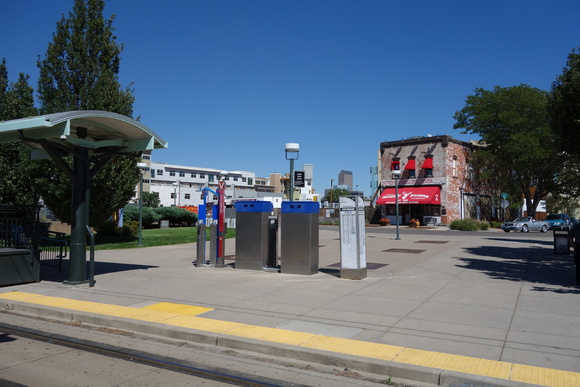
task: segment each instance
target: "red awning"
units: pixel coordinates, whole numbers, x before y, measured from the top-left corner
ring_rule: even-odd
[[[425,158],[424,162],[423,163],[421,168],[424,169],[433,169],[433,159],[431,158]]]
[[[404,169],[407,170],[414,170],[416,169],[415,160],[416,159],[409,159]]]
[[[395,160],[391,162],[391,170],[399,170],[400,168],[400,164],[399,160]]]
[[[399,204],[440,204],[440,187],[432,186],[427,187],[402,187],[398,189],[399,198],[398,201]],[[395,195],[395,188],[385,188],[376,202],[378,204],[396,204]]]

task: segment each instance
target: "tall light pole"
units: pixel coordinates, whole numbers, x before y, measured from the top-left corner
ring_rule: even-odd
[[[395,194],[396,216],[396,236],[395,240],[400,240],[399,231],[399,203],[398,199],[399,195],[398,194],[398,183],[401,171],[397,169],[398,170],[392,170],[392,173],[395,180]]]
[[[174,193],[174,208],[177,204],[177,189],[178,183],[176,182],[173,183]]]
[[[290,182],[289,197],[290,201],[294,201],[294,193],[293,195],[294,187],[294,160],[297,160],[299,157],[299,143],[285,143],[285,151],[286,159],[290,161]]]
[[[137,163],[137,167],[139,168],[140,179],[139,192],[139,229],[138,242],[138,246],[142,246],[142,235],[143,213],[143,200],[142,196],[143,190],[143,174],[147,167],[147,163]]]

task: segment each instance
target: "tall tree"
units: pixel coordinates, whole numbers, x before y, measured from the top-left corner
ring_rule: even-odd
[[[103,18],[104,0],[75,0],[73,10],[67,17],[63,16],[57,24],[53,39],[49,45],[44,59],[38,59],[37,65],[40,71],[38,83],[38,96],[41,105],[40,109],[43,114],[76,110],[101,110],[113,112],[132,117],[134,97],[132,87],[121,88],[118,78],[122,48],[114,34],[113,22],[114,15],[107,19]],[[108,219],[115,209],[123,207],[134,194],[139,175],[136,165],[136,158],[116,157],[114,161],[108,163],[91,181],[91,199],[90,214],[91,224],[98,225]],[[43,167],[44,178],[41,189],[45,201],[60,219],[70,222],[70,181],[51,163],[46,163]]]
[[[500,188],[516,197],[523,196],[530,216],[534,216],[540,200],[554,187],[554,172],[561,159],[556,150],[553,134],[549,126],[547,108],[547,92],[523,84],[515,87],[496,87],[492,90],[476,89],[474,94],[467,97],[465,107],[455,113],[454,129],[463,129],[463,133],[478,134],[487,145],[476,150],[480,163],[485,164],[488,174],[504,177]]]
[[[30,173],[31,165],[29,148],[20,143],[0,144],[0,188],[0,203],[18,205],[33,205],[37,199],[32,188],[34,178]],[[38,115],[37,110],[34,106],[33,89],[28,83],[29,76],[20,72],[18,82],[13,83],[9,82],[8,72],[5,57],[0,64],[0,121]]]
[[[559,145],[568,155],[580,160],[580,117],[580,53],[574,49],[569,55],[567,61],[562,73],[552,85],[548,106],[549,106],[550,122],[553,130],[559,140]]]

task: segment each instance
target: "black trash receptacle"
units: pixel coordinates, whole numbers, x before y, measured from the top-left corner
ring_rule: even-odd
[[[293,201],[291,202],[282,202],[281,213],[281,272],[288,274],[312,275],[318,273],[319,257],[319,202]]]
[[[236,251],[235,268],[249,270],[261,270],[268,265],[270,224],[269,217],[272,211],[273,207],[271,202],[259,201],[240,201],[235,203],[236,213]]]
[[[554,244],[554,255],[570,255],[570,247],[568,237],[568,231],[563,231],[553,230]]]
[[[0,286],[14,285],[40,281],[40,262],[37,255],[30,250],[17,248],[0,248]]]

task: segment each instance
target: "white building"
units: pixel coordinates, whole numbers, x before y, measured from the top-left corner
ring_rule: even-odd
[[[222,177],[226,184],[226,203],[236,199],[252,199],[258,197],[254,188],[255,173],[244,171],[224,171],[217,169],[185,166],[151,162],[150,169],[149,191],[158,193],[162,206],[196,206],[203,204],[202,189],[207,187],[211,190],[206,199],[209,202],[217,203],[217,197],[211,191],[217,192],[218,182]]]
[[[209,188],[209,192],[206,198],[207,203],[217,204],[217,196],[211,192],[217,192],[218,181],[223,178],[226,184],[226,205],[230,205],[239,200],[261,200],[273,202],[274,208],[280,208],[282,200],[286,200],[283,190],[283,182],[289,178],[276,173],[271,174],[269,178],[256,177],[254,172],[242,171],[225,171],[213,168],[194,167],[153,162],[149,154],[143,154],[141,161],[147,165],[143,172],[143,192],[157,192],[162,206],[198,206],[203,204],[202,188]],[[312,164],[305,164],[305,187],[295,187],[295,200],[310,201],[318,201],[312,186],[313,174]]]

